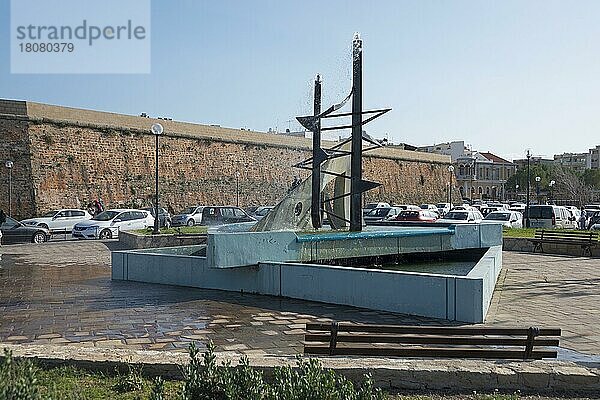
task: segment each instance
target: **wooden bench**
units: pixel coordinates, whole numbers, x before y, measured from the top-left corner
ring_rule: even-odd
[[[334,322],[330,324],[308,323],[306,327],[304,354],[334,356],[338,355],[351,356],[408,357],[511,359],[530,359],[557,358],[557,350],[545,348],[559,345],[559,338],[539,338],[545,336],[556,337],[561,335],[561,329],[543,329],[531,327],[527,329],[483,327],[434,327],[346,324]]]
[[[598,244],[598,233],[591,231],[584,232],[578,231],[560,231],[544,229],[535,230],[534,238],[527,239],[534,244],[534,252],[539,249],[543,253],[543,244],[553,244],[576,245],[581,246],[582,250],[582,255],[587,255],[592,256],[592,247],[596,247]]]

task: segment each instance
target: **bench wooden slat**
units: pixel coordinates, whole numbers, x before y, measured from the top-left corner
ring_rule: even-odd
[[[479,358],[502,359],[525,359],[525,350],[504,350],[482,349],[456,349],[434,348],[429,349],[421,348],[391,349],[387,348],[367,347],[354,347],[350,348],[338,347],[334,350],[333,355],[342,355],[346,356],[355,355],[365,356],[398,357],[431,357],[454,358]],[[305,346],[304,352],[307,354],[322,355],[329,355],[330,351],[328,347],[314,346]],[[533,359],[552,358],[557,358],[557,351],[537,351],[533,350],[529,358]]]
[[[418,326],[377,325],[345,324],[339,324],[338,328],[338,332],[348,332],[381,333],[398,334],[461,335],[493,335],[516,336],[527,336],[530,330],[520,328],[468,327],[440,327]],[[307,331],[322,331],[329,332],[331,328],[331,324],[319,323],[308,323],[306,326]],[[557,328],[543,328],[539,330],[538,336],[561,336],[561,329]]]
[[[430,344],[453,345],[470,345],[474,346],[478,345],[513,346],[526,346],[527,342],[527,338],[469,337],[443,336],[400,336],[378,335],[337,335],[337,343],[373,343],[408,344]],[[305,336],[305,342],[316,342],[329,343],[331,335],[327,334],[315,334],[307,333]],[[534,346],[559,346],[559,340],[557,339],[534,339]]]

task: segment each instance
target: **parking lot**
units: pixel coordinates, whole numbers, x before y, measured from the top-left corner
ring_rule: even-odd
[[[204,344],[210,339],[218,346],[218,350],[250,354],[294,354],[302,351],[303,327],[306,322],[332,320],[387,324],[448,324],[446,321],[296,300],[218,291],[117,281],[110,281],[110,250],[118,249],[119,241],[72,241],[56,238],[51,242],[39,245],[28,244],[3,246],[0,264],[0,342],[48,344],[143,349],[184,350],[192,340]],[[582,353],[599,354],[600,328],[600,272],[597,259],[504,252],[504,267],[488,315],[486,325],[559,327],[563,329],[562,346]]]

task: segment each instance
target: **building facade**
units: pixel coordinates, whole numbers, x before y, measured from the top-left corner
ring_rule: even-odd
[[[454,162],[457,185],[460,192],[463,198],[473,200],[477,199],[484,200],[498,200],[502,201],[506,199],[506,182],[516,171],[516,165],[513,163],[489,152],[476,152],[471,155],[467,155],[460,157]]]
[[[554,155],[554,164],[559,165],[563,167],[571,168],[579,171],[583,171],[591,168],[592,149],[587,153],[565,153],[557,155]]]

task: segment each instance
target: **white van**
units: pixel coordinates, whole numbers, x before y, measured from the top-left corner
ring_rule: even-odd
[[[530,205],[529,210],[525,209],[524,218],[525,224],[529,216],[529,227],[534,228],[561,229],[575,229],[576,225],[575,219],[566,207],[551,205]]]

